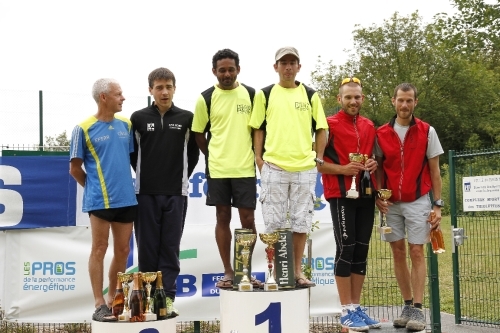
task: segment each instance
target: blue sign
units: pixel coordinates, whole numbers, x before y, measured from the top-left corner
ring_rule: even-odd
[[[69,156],[2,156],[0,160],[0,230],[71,226],[76,225],[76,183],[69,173]]]

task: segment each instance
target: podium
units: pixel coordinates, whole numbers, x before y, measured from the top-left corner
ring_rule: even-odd
[[[300,289],[282,290],[270,292],[266,292],[262,290],[255,290],[251,292],[243,292],[221,289],[220,292],[221,333],[230,333],[230,331],[260,333],[303,332],[309,332],[309,288]]]
[[[176,318],[170,319],[145,322],[104,322],[92,321],[92,333],[108,333],[113,332],[128,333],[151,332],[176,333]]]

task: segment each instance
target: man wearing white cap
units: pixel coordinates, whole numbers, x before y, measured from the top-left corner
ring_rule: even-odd
[[[267,233],[286,226],[289,219],[293,236],[294,260],[296,287],[301,288],[312,287],[316,285],[306,278],[301,269],[301,265],[307,234],[311,228],[315,199],[315,189],[317,178],[317,163],[323,164],[323,155],[326,142],[326,131],[328,127],[320,98],[314,90],[295,80],[297,74],[301,69],[299,53],[294,47],[283,47],[276,52],[274,68],[279,76],[279,83],[266,87],[257,92],[249,125],[254,129],[254,147],[257,165],[261,175],[261,190],[260,200],[262,204],[263,217]],[[316,143],[314,152],[312,133],[316,135]]]

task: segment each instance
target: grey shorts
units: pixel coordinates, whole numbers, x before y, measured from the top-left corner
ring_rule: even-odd
[[[386,234],[382,236],[382,239],[388,242],[394,242],[405,238],[406,235],[409,244],[427,244],[430,240],[430,225],[427,221],[432,206],[428,194],[426,194],[412,202],[394,202],[389,208],[387,216],[387,225],[392,228],[392,233]]]
[[[290,172],[276,168],[265,163],[262,168],[261,173],[261,194],[259,199],[262,205],[263,220],[266,227],[266,232],[272,232],[279,228],[290,227],[293,232],[302,233],[308,233],[311,227],[314,210],[317,171],[316,167],[309,170],[298,172]],[[288,226],[288,218],[290,222]]]

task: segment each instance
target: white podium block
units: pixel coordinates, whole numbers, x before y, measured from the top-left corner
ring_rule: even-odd
[[[171,319],[145,322],[122,322],[118,321],[114,322],[104,322],[92,321],[92,333],[108,333],[113,332],[128,333],[151,332],[172,333],[176,333],[176,318]],[[152,331],[144,331],[148,329]]]
[[[282,290],[270,292],[266,292],[261,290],[250,292],[242,292],[220,289],[221,333],[229,333],[232,331],[242,332],[263,333],[292,332],[305,333],[309,332],[309,288],[302,289]]]

